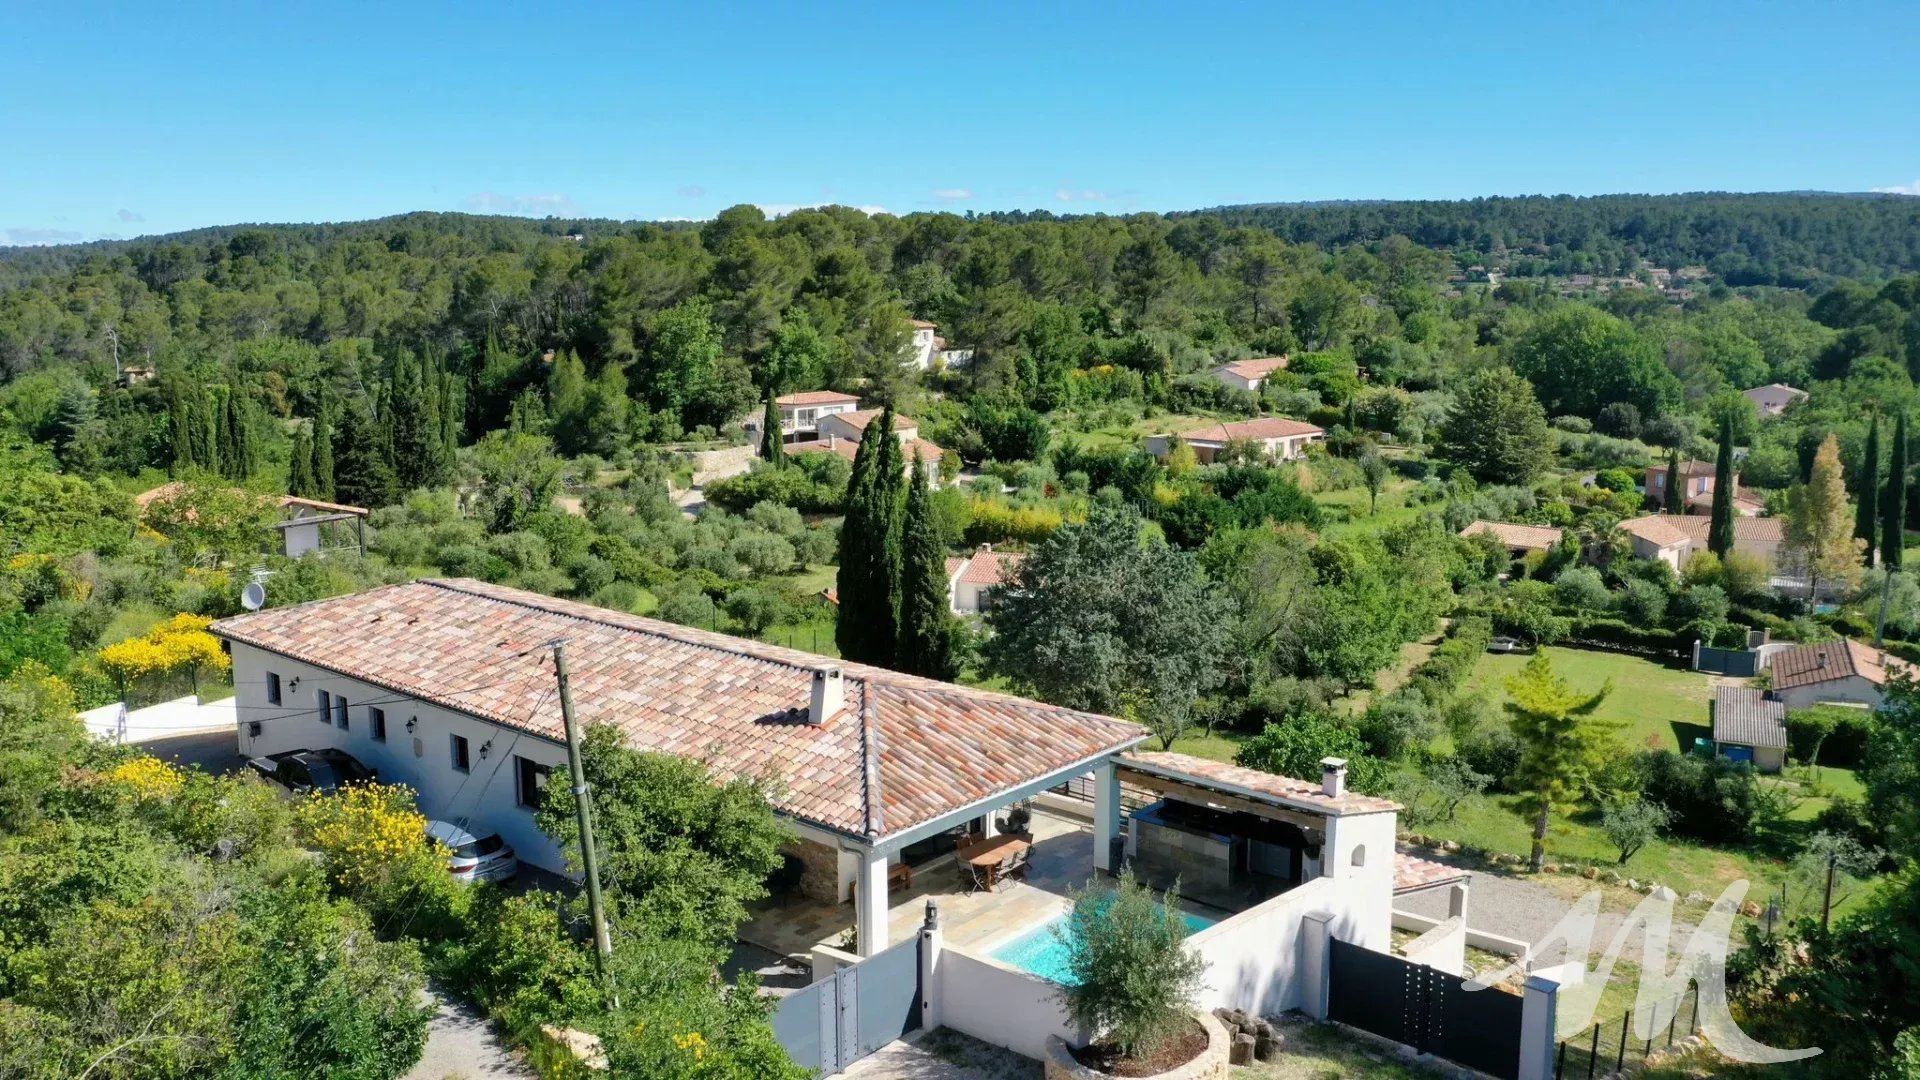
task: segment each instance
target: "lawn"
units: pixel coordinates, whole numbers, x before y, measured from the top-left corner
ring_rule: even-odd
[[[1283,1047],[1274,1060],[1230,1069],[1231,1080],[1327,1080],[1331,1078],[1364,1078],[1368,1080],[1427,1080],[1458,1075],[1459,1069],[1442,1065],[1428,1066],[1407,1060],[1396,1048],[1351,1034],[1329,1023],[1282,1023]]]
[[[1545,647],[1556,673],[1575,689],[1591,691],[1611,679],[1612,691],[1596,712],[1598,718],[1619,723],[1620,740],[1634,748],[1691,749],[1695,737],[1711,737],[1709,706],[1714,691],[1707,675],[1627,654],[1557,647]],[[1530,654],[1487,654],[1483,657],[1465,686],[1465,693],[1481,693],[1497,704],[1508,700],[1503,686],[1531,660]]]

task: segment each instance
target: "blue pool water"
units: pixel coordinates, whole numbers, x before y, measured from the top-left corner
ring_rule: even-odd
[[[1053,982],[1065,985],[1070,982],[1067,966],[1067,951],[1065,945],[1054,936],[1054,928],[1066,922],[1067,916],[1063,914],[1010,940],[993,951],[992,958]],[[1215,924],[1219,920],[1189,912],[1181,912],[1188,935]]]

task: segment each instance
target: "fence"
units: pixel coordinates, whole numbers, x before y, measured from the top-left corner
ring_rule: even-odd
[[[1597,1021],[1588,1028],[1560,1042],[1557,1050],[1555,1080],[1585,1080],[1614,1073],[1631,1064],[1642,1064],[1654,1053],[1669,1048],[1698,1030],[1699,1015],[1697,989],[1690,985],[1686,992],[1649,1007],[1645,1029],[1639,1026],[1640,1010],[1631,1010],[1616,1019]],[[1638,1029],[1648,1032],[1644,1037],[1637,1034]]]

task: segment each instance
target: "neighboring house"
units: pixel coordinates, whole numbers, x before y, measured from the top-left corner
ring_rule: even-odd
[[[1767,656],[1765,662],[1771,673],[1771,694],[1789,710],[1802,709],[1818,703],[1829,702],[1879,706],[1890,674],[1912,674],[1914,666],[1857,641],[1846,639],[1782,649]]]
[[[1676,570],[1682,570],[1697,552],[1706,550],[1712,520],[1706,516],[1654,514],[1619,522],[1619,529],[1630,537],[1635,557],[1666,561]],[[1734,519],[1734,551],[1757,556],[1771,568],[1777,563],[1784,536],[1783,519],[1739,516]]]
[[[1170,451],[1173,438],[1178,438],[1192,448],[1201,464],[1211,463],[1230,442],[1245,441],[1258,444],[1263,453],[1276,460],[1293,460],[1303,455],[1308,445],[1324,441],[1325,431],[1314,425],[1286,418],[1268,417],[1245,421],[1231,422],[1183,433],[1148,437],[1147,446],[1150,453],[1164,460]]]
[[[1464,538],[1484,534],[1493,536],[1517,558],[1532,552],[1545,552],[1561,542],[1563,530],[1556,527],[1476,520],[1461,530],[1458,535]]]
[[[833,437],[854,442],[860,441],[869,425],[879,420],[883,411],[878,409],[838,411],[820,416],[816,425],[816,438],[823,440]],[[918,422],[906,417],[896,414],[894,421],[894,433],[904,445],[918,439]]]
[[[572,708],[580,726],[611,725],[636,749],[697,759],[717,780],[748,777],[766,782],[770,800],[797,836],[789,849],[804,893],[837,901],[853,893],[861,952],[874,953],[888,942],[888,875],[907,845],[950,831],[1092,770],[1111,776],[1114,758],[1147,737],[1136,724],[977,689],[952,685],[472,580],[422,580],[223,620],[211,629],[230,645],[237,693],[239,752],[248,758],[300,748],[340,748],[417,793],[421,813],[501,835],[524,861],[557,873],[568,870],[560,845],[538,829],[534,813],[551,783],[565,783],[566,748],[550,643],[564,640]],[[1120,811],[1117,784],[1096,793],[1095,814],[1113,836]],[[1388,814],[1381,853],[1380,865],[1391,866],[1393,813]]]
[[[943,346],[938,337],[936,324],[925,320],[915,319],[911,321],[911,337],[905,363],[923,370],[930,368],[933,360]]]
[[[797,437],[811,438],[816,434],[818,421],[821,417],[858,410],[859,400],[855,395],[832,391],[807,391],[783,395],[775,399],[775,405],[780,414],[783,436],[790,440]],[[743,427],[757,437],[764,413],[757,411],[743,421]]]
[[[1786,706],[1782,701],[1768,698],[1758,689],[1734,686],[1721,686],[1716,689],[1712,717],[1712,736],[1717,754],[1734,761],[1750,762],[1760,772],[1779,772],[1784,766],[1788,742],[1785,724]]]
[[[1686,513],[1690,515],[1710,516],[1715,495],[1711,490],[1695,495],[1686,500]],[[1763,503],[1741,494],[1735,494],[1732,503],[1735,514],[1742,517],[1757,517],[1764,512],[1765,507]]]
[[[1741,393],[1755,404],[1760,418],[1765,419],[1779,416],[1791,406],[1808,398],[1808,392],[1780,383],[1775,383],[1746,390]]]
[[[338,547],[354,546],[363,556],[366,551],[364,524],[369,512],[366,508],[287,495],[266,497],[280,512],[280,519],[267,527],[281,534],[278,546],[287,557],[293,558]],[[134,506],[143,514],[155,502],[172,498],[186,489],[182,482],[174,481],[135,495]],[[351,531],[351,542],[338,534]],[[235,494],[246,494],[238,489],[234,489]]]
[[[829,452],[852,461],[857,453],[858,445],[871,424],[881,418],[882,410],[870,409],[824,414],[818,420],[815,440],[794,443],[788,448],[790,453]],[[918,454],[931,484],[937,487],[940,481],[940,463],[946,452],[942,448],[928,441],[919,439],[917,423],[909,418],[895,415],[895,434],[902,444],[903,456],[909,470],[914,457]]]
[[[1266,379],[1275,371],[1285,370],[1289,361],[1287,356],[1281,356],[1238,360],[1213,368],[1209,373],[1215,380],[1231,387],[1258,394]]]
[[[1713,463],[1696,460],[1689,460],[1679,463],[1679,477],[1683,500],[1689,500],[1702,494],[1711,495],[1715,488],[1715,467]],[[1644,484],[1646,493],[1659,507],[1665,507],[1668,466],[1664,464],[1646,468]],[[1738,485],[1736,476],[1734,495],[1738,498]]]
[[[964,558],[949,558],[946,563],[950,609],[957,614],[978,614],[992,604],[992,594],[1013,575],[1024,555],[994,551],[991,544],[984,544],[971,556]]]
[[[151,382],[155,376],[155,369],[150,366],[126,366],[121,369],[118,380],[122,386],[130,387],[145,384]]]

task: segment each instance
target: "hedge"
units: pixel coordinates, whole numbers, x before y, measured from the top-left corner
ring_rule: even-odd
[[[1678,656],[1684,654],[1690,642],[1674,631],[1656,628],[1643,628],[1618,619],[1596,618],[1573,621],[1568,635],[1563,644],[1648,655]]]
[[[1491,642],[1493,631],[1492,620],[1483,616],[1455,619],[1449,627],[1448,635],[1429,658],[1411,672],[1407,685],[1417,691],[1429,704],[1437,704],[1443,701],[1466,680]]]

